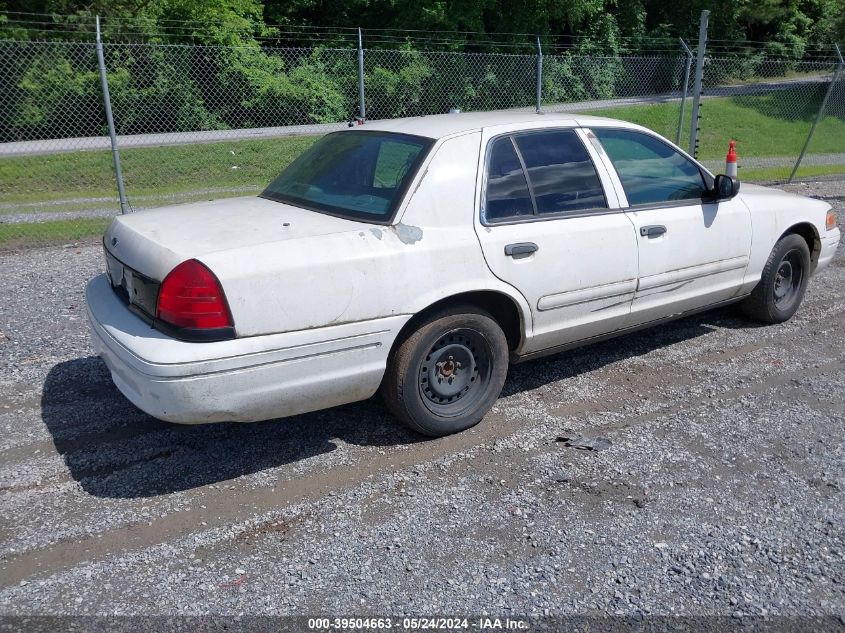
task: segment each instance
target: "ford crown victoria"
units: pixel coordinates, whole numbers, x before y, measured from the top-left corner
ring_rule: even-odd
[[[116,217],[104,237],[106,271],[87,285],[87,303],[94,341],[122,394],[151,416],[175,422],[255,421],[293,415],[369,398],[380,389],[391,412],[418,431],[433,436],[457,432],[478,423],[498,398],[510,363],[552,353],[734,301],[752,318],[769,323],[785,322],[797,311],[810,277],[830,263],[841,235],[827,203],[761,187],[714,175],[680,149],[649,130],[621,121],[570,114],[474,113],[384,121],[326,135],[286,168],[260,195],[162,208]]]

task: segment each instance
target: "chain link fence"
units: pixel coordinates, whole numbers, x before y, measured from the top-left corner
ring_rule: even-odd
[[[477,111],[532,107],[535,101],[536,73],[537,57],[532,55],[486,53],[463,53],[427,51],[367,50],[364,57],[367,117],[371,119],[379,119],[445,113],[455,108],[465,111]]]
[[[692,92],[692,78],[688,73],[692,59],[684,56],[627,56],[623,57],[575,56],[546,56],[544,60],[543,89],[543,110],[551,112],[584,112],[628,120],[645,125],[672,141],[681,144],[681,105]]]
[[[105,43],[103,54],[129,210],[179,202],[255,193],[318,136],[354,123],[360,112],[358,50],[346,48],[284,48]],[[0,41],[0,248],[94,239],[119,209],[95,43]],[[628,120],[645,125],[688,149],[690,140],[694,59],[689,54],[608,56],[481,53],[379,49],[362,51],[366,114],[368,120],[472,110],[536,109],[538,72],[541,66],[541,106],[545,112],[580,112]],[[696,155],[716,172],[722,168],[729,138],[737,139],[742,178],[768,183],[789,179],[803,148],[805,154],[795,177],[845,176],[845,78],[834,62],[801,62],[760,58],[706,57]]]
[[[0,156],[14,155],[25,149],[29,153],[50,152],[65,146],[71,149],[95,149],[103,146],[101,137],[105,132],[95,44],[54,42],[0,41],[0,141],[2,148]]]
[[[740,177],[747,180],[783,182],[790,178],[816,119],[821,115],[827,122],[815,131],[813,151],[804,156],[796,175],[805,178],[845,173],[845,129],[842,116],[837,117],[829,102],[823,112],[822,105],[838,64],[827,62],[801,62],[767,59],[707,58],[704,66],[699,148],[705,163],[710,169],[719,169],[721,164],[706,151],[712,144],[724,145],[724,135],[729,134],[738,141]],[[751,144],[754,153],[743,152],[742,148]],[[724,126],[725,120],[734,122],[733,128]]]
[[[840,66],[838,72],[834,72],[834,78],[827,88],[826,99],[822,98],[823,104],[815,121],[815,130],[803,148],[804,158],[795,176],[796,179],[805,179],[812,176],[812,172],[836,174],[840,178],[845,178],[845,133],[842,128],[845,117],[845,67]]]
[[[121,137],[120,147],[207,142],[251,138],[261,135],[321,134],[334,129],[354,115],[357,100],[356,51],[328,49],[187,46],[183,45],[112,44],[104,47],[116,130]]]

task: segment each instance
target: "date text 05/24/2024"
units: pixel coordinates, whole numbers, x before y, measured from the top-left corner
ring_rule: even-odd
[[[429,630],[452,631],[473,629],[478,630],[502,630],[523,631],[528,630],[530,625],[527,621],[518,619],[490,617],[469,618],[455,617],[405,617],[401,619],[372,617],[343,617],[339,618],[308,618],[308,629],[317,631],[334,630]]]

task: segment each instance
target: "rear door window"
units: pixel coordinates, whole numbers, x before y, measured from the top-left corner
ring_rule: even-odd
[[[608,208],[608,204],[596,169],[586,149],[574,129],[561,129],[519,133],[497,138],[491,143],[487,166],[487,185],[485,198],[484,219],[491,223],[516,220],[527,217],[581,215],[587,210]]]
[[[534,209],[523,168],[510,136],[498,138],[491,144],[485,203],[485,217],[488,221],[493,222],[533,215]]]
[[[516,142],[524,160],[539,215],[548,214],[564,214],[599,208],[607,208],[607,204],[599,177],[586,149],[574,130],[568,129],[523,134],[516,136]]]

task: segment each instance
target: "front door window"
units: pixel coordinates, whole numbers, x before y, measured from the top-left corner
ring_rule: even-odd
[[[619,129],[593,128],[592,132],[598,137],[618,174],[630,206],[664,203],[692,199],[701,199],[707,190],[704,176],[698,166],[669,145],[650,135],[633,130]]]

